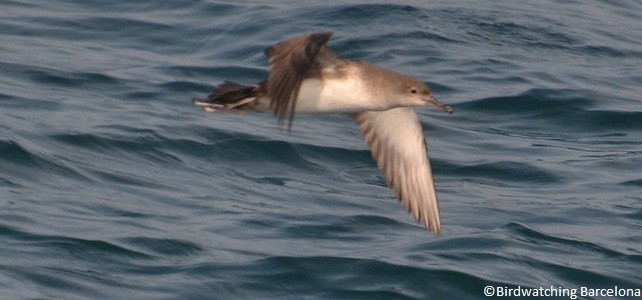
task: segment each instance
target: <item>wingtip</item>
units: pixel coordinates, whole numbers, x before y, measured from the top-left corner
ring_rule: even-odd
[[[442,228],[439,220],[438,220],[431,222],[430,220],[426,219],[424,219],[424,225],[426,229],[426,230],[431,231],[436,235],[438,236],[441,235],[442,231]]]
[[[308,39],[315,42],[316,43],[325,43],[330,39],[333,34],[333,32],[327,31],[325,32],[321,32],[313,33],[308,35]]]
[[[313,44],[317,44],[321,45],[326,43],[330,39],[334,32],[328,31],[318,32],[298,36],[282,41],[270,46],[266,47],[263,52],[268,57],[272,57],[279,46],[297,40],[301,40],[303,39],[313,43]]]

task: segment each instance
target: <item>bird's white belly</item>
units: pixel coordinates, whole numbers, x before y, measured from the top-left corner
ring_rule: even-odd
[[[296,113],[321,113],[325,112],[330,113],[335,112],[357,112],[367,110],[379,110],[384,108],[377,104],[376,98],[370,91],[364,90],[363,86],[356,80],[346,79],[345,77],[340,79],[326,79],[322,81],[317,79],[307,79],[302,82],[298,95],[296,109]]]

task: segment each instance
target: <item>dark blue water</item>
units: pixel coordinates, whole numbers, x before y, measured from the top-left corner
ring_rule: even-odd
[[[614,299],[628,297],[581,293],[581,288],[642,289],[642,21],[642,1],[408,1],[399,5],[358,1],[335,3],[186,1],[64,1],[3,0],[0,4],[0,299],[488,299],[483,290],[490,285],[497,292],[517,288],[577,291],[558,297],[504,297],[515,299]],[[270,114],[206,114],[189,102],[226,79],[251,84],[267,76],[267,62],[261,51],[271,43],[293,35],[322,30],[336,32],[330,44],[343,57],[366,60],[428,82],[439,99],[455,108],[453,116],[428,108],[419,111],[428,141],[442,210],[443,235],[437,237],[412,221],[386,185],[352,119],[342,115],[298,116],[291,134],[281,128]]]

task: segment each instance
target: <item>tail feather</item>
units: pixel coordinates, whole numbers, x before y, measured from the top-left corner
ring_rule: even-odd
[[[203,107],[207,111],[214,111],[218,109],[244,109],[251,105],[256,99],[258,95],[258,85],[248,86],[229,81],[226,81],[214,88],[212,92],[208,95],[206,99],[193,99],[195,104]]]

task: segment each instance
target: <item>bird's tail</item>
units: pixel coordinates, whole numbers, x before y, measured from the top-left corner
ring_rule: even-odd
[[[252,109],[259,95],[259,84],[249,86],[227,81],[215,87],[206,99],[194,98],[193,103],[197,105],[202,106],[205,111],[230,110],[245,110]]]

